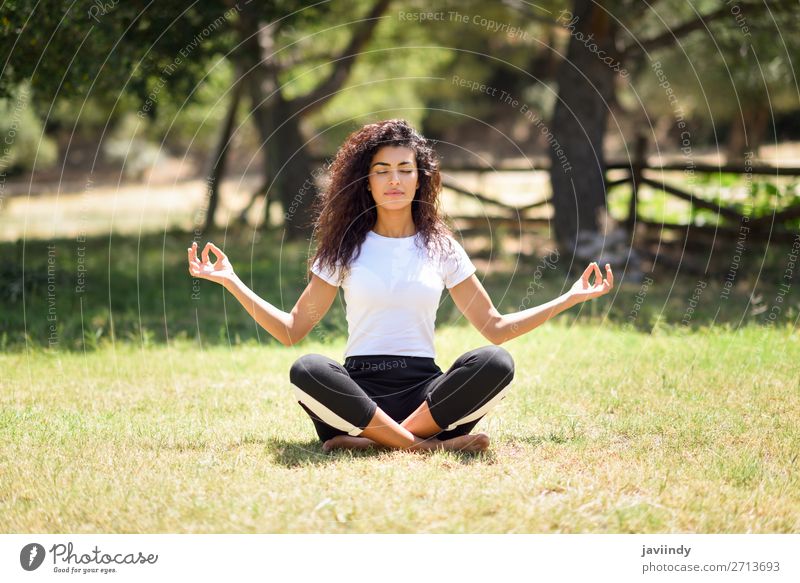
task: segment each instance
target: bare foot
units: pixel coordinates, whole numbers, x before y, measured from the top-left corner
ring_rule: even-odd
[[[479,452],[487,450],[490,444],[489,436],[481,432],[457,437],[446,440],[439,440],[435,438],[420,439],[420,441],[407,449],[411,451],[435,451],[439,450],[469,452]],[[345,435],[338,435],[328,440],[323,443],[323,452],[328,453],[336,449],[365,450],[370,448],[387,449],[386,447],[370,439]]]
[[[423,440],[408,449],[414,450],[431,451],[443,450],[447,451],[478,452],[484,451],[489,448],[490,442],[488,435],[481,433],[461,436],[445,440],[439,440],[434,438],[430,438]]]
[[[490,440],[488,435],[483,433],[476,433],[452,438],[441,442],[446,450],[452,451],[475,452],[479,452],[487,450],[490,444]]]
[[[328,453],[336,449],[363,450],[373,447],[378,448],[382,448],[383,446],[369,439],[361,437],[356,437],[348,435],[338,435],[328,440],[323,443],[323,452]]]

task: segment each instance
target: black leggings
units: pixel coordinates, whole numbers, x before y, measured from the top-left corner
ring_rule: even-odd
[[[435,437],[445,439],[468,434],[485,414],[504,398],[514,374],[514,361],[506,350],[497,346],[486,346],[468,352],[459,357],[444,374],[432,358],[384,355],[347,357],[343,366],[329,358],[318,354],[303,355],[292,366],[289,374],[300,405],[310,415],[320,439],[324,441],[338,435],[359,435],[368,424],[379,407],[398,423],[402,422],[426,400],[435,423],[444,430]]]

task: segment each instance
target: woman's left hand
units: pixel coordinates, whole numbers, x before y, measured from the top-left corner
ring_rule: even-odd
[[[568,293],[577,303],[584,302],[606,294],[613,288],[614,280],[610,264],[606,264],[606,277],[604,280],[597,262],[593,262],[586,268],[581,277],[572,287]],[[593,273],[595,277],[594,285],[590,283],[590,278]]]

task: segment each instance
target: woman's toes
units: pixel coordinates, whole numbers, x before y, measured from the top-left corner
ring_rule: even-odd
[[[476,435],[476,440],[475,444],[479,451],[484,450],[489,448],[490,442],[489,435],[481,433]]]
[[[324,453],[328,453],[333,450],[341,446],[341,436],[336,436],[324,442],[322,448]]]
[[[477,434],[464,436],[465,441],[463,449],[466,451],[474,451],[472,452],[483,451],[489,448],[490,441],[488,435],[483,433],[479,433]]]
[[[452,438],[443,442],[444,449],[456,451],[469,452],[478,452],[488,449],[490,441],[488,435],[481,433],[476,434],[470,434]]]
[[[345,435],[337,435],[323,443],[323,452],[327,453],[335,449],[343,449],[360,450],[367,449],[375,444],[371,440],[364,438]]]

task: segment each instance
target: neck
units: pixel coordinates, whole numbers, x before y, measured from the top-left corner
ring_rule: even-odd
[[[417,230],[412,218],[409,208],[397,213],[383,212],[379,210],[375,225],[372,230],[379,235],[386,237],[395,238],[409,237],[415,234]]]

